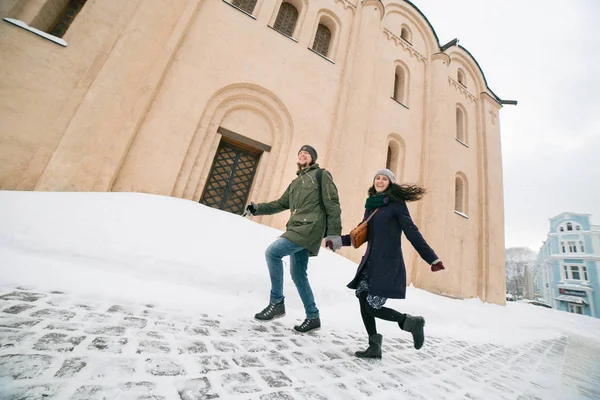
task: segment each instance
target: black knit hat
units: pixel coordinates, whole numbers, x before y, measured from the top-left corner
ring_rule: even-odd
[[[300,149],[298,153],[300,153],[300,151],[305,151],[309,153],[312,159],[312,164],[316,163],[317,157],[317,153],[315,149],[312,146],[308,145],[303,145]]]

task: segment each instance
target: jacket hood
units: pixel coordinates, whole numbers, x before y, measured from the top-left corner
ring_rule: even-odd
[[[302,172],[306,173],[314,169],[318,169],[320,168],[318,163],[316,163],[311,165],[307,168],[303,169],[298,169],[296,173],[298,176]]]

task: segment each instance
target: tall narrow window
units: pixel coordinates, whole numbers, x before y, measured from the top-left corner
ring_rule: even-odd
[[[466,118],[465,113],[462,109],[461,107],[457,106],[456,111],[456,139],[465,144],[467,143],[466,138]]]
[[[63,37],[66,32],[74,20],[85,4],[87,0],[69,0],[66,6],[62,12],[58,17],[54,26],[50,29],[48,33],[54,36],[59,37]]]
[[[562,253],[566,253],[565,243],[564,242],[560,242],[561,247],[561,251]]]
[[[387,154],[386,159],[386,167],[393,172],[398,182],[402,182],[403,176],[406,147],[404,141],[399,135],[393,134],[388,138]]]
[[[394,91],[393,98],[397,101],[404,104],[405,102],[405,91],[406,79],[404,71],[402,67],[396,66],[394,78]]]
[[[583,241],[579,241],[580,251],[583,253],[585,253],[585,249]]]
[[[466,81],[464,72],[460,69],[458,69],[457,74],[457,79],[459,83],[466,87]]]
[[[312,48],[314,51],[326,57],[328,54],[332,35],[331,31],[328,27],[323,24],[319,24],[316,32]]]
[[[455,179],[455,211],[465,216],[467,215],[468,211],[468,188],[466,179],[461,172],[459,176],[458,174]]]
[[[252,14],[256,5],[257,1],[258,0],[232,0],[232,4],[249,14]]]
[[[567,229],[567,231],[572,231],[573,229],[572,223],[570,222],[569,221],[566,225]]]
[[[401,29],[401,33],[400,37],[404,40],[410,44],[412,43],[412,36],[410,31],[407,27],[403,26]]]
[[[297,22],[299,13],[295,6],[290,3],[285,2],[282,3],[275,21],[273,28],[286,35],[292,37],[294,32],[295,27]]]
[[[386,168],[392,171],[396,177],[397,180],[400,180],[401,178],[398,173],[399,162],[401,157],[400,153],[400,149],[397,143],[393,142],[390,142],[387,149]]]
[[[583,280],[587,281],[589,280],[587,271],[587,267],[586,266],[582,266],[582,268]]]
[[[569,249],[569,253],[577,253],[577,245],[575,241],[569,241],[568,244]]]
[[[455,181],[455,209],[456,211],[463,212],[463,200],[464,192],[463,194],[464,186],[462,181],[458,176]]]

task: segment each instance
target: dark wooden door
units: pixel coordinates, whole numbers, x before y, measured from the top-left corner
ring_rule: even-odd
[[[240,214],[244,211],[250,189],[253,182],[261,151],[229,139],[222,139],[213,162],[200,202],[208,206],[233,213]]]

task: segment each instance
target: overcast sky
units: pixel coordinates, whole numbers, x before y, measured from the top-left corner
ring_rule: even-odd
[[[600,0],[412,0],[414,4],[426,15],[443,44],[455,38],[476,58],[486,77],[489,87],[502,99],[518,100],[518,106],[505,106],[500,112],[504,181],[506,247],[526,246],[537,252],[549,229],[549,218],[564,212],[592,214],[592,224],[600,224]]]

